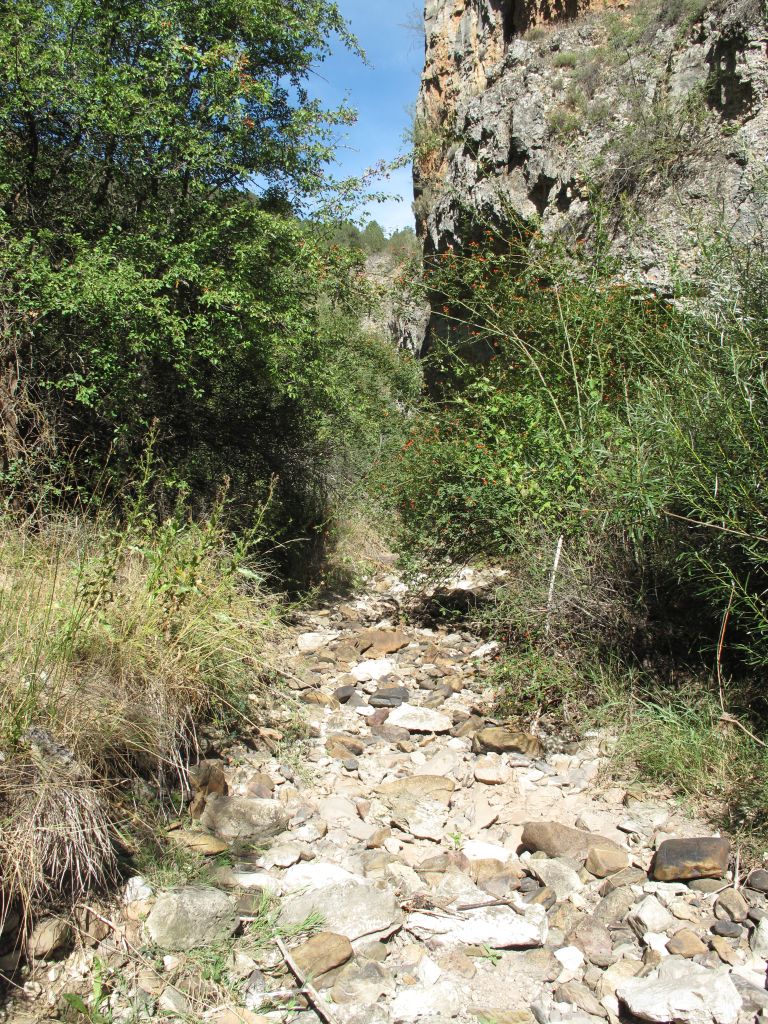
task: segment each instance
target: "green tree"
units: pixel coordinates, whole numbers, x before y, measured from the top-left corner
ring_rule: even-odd
[[[364,411],[341,370],[344,345],[355,345],[360,255],[334,249],[299,219],[306,205],[317,204],[332,187],[325,174],[337,126],[354,116],[347,107],[327,111],[309,94],[308,79],[314,65],[328,54],[333,33],[354,50],[356,46],[332,0],[51,0],[17,0],[0,18],[0,302],[5,377],[20,372],[14,400],[4,406],[6,489],[23,477],[23,452],[53,424],[61,451],[77,448],[76,473],[87,482],[108,460],[117,479],[130,475],[151,424],[157,423],[158,453],[168,484],[188,486],[205,501],[226,474],[245,510],[278,479],[276,515],[296,533],[322,518],[322,466],[343,458],[350,421],[358,432]]]

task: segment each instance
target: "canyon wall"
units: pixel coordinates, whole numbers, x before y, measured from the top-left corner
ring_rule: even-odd
[[[589,237],[599,207],[615,252],[641,279],[662,286],[670,279],[670,253],[685,270],[694,272],[703,240],[717,235],[760,240],[768,205],[768,37],[762,0],[453,0],[426,0],[426,57],[415,123],[415,206],[418,228],[428,253],[466,242],[473,218],[503,224],[516,216],[539,223],[543,232],[572,231]]]

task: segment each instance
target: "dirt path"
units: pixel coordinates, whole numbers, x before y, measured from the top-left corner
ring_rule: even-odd
[[[594,735],[573,746],[515,731],[487,717],[493,696],[485,679],[495,650],[466,632],[401,626],[397,612],[404,587],[390,575],[357,599],[317,608],[295,625],[289,664],[291,686],[306,708],[312,740],[298,762],[243,747],[226,765],[206,763],[197,771],[199,825],[182,832],[187,841],[233,851],[232,865],[216,869],[214,888],[186,887],[158,894],[134,879],[124,911],[127,927],[80,954],[86,977],[96,953],[124,983],[108,997],[113,1021],[160,1015],[180,1020],[207,1019],[222,1024],[286,1021],[373,1024],[403,1021],[517,1024],[625,1020],[628,1006],[644,1020],[729,1024],[753,1020],[768,1002],[765,986],[768,916],[758,876],[753,888],[736,891],[725,878],[694,880],[699,875],[723,875],[730,861],[727,841],[688,841],[663,848],[651,877],[653,851],[668,838],[706,836],[707,829],[678,813],[671,802],[636,799],[611,781],[605,770],[610,737]],[[263,917],[262,892],[273,893],[283,951],[272,940],[254,941],[250,919]],[[311,979],[312,992],[303,991],[283,957],[287,949],[301,980]],[[320,914],[320,933],[308,939],[301,927]],[[147,965],[136,967],[134,949],[141,949]],[[239,919],[247,934],[231,938]]]

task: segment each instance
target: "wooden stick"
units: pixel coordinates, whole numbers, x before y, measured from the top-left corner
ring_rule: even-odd
[[[558,569],[561,557],[564,540],[563,534],[558,540],[552,569],[548,595],[546,615],[546,621],[545,632],[549,635],[551,622],[551,613],[554,596],[556,579]]]
[[[308,1000],[319,1017],[328,1024],[340,1024],[317,991],[306,979],[285,945],[279,937],[275,937],[274,941],[290,970],[294,975],[301,986]]]

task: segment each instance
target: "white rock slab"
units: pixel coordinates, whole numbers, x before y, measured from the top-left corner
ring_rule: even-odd
[[[283,876],[282,883],[284,891],[288,892],[303,889],[320,889],[337,884],[354,880],[356,876],[339,865],[327,862],[314,861],[310,862],[302,862],[288,869]]]
[[[337,632],[323,631],[314,631],[301,634],[296,638],[296,645],[300,653],[313,653],[337,639],[341,635]]]
[[[742,999],[730,978],[728,968],[709,969],[679,957],[668,957],[656,971],[646,978],[631,978],[617,987],[617,997],[634,1015],[642,1020],[658,1023],[672,1021],[688,1024],[736,1024],[742,1004]]]
[[[498,844],[490,843],[480,840],[466,840],[462,846],[461,851],[467,859],[471,861],[486,860],[494,860],[506,863],[515,856],[512,851]]]
[[[363,682],[374,681],[378,681],[394,672],[395,668],[395,662],[387,658],[365,660],[351,669],[350,675],[357,680]]]
[[[527,907],[524,915],[517,913],[508,906],[489,907],[448,915],[429,915],[417,912],[410,914],[406,922],[406,930],[421,940],[433,940],[436,945],[484,945],[498,949],[539,947],[545,943],[547,935],[547,918],[543,907],[535,906]]]
[[[452,728],[452,721],[448,716],[432,709],[424,708],[404,703],[390,713],[387,720],[388,724],[414,732],[446,733]]]
[[[347,936],[351,942],[364,939],[383,939],[397,931],[402,925],[403,915],[393,888],[380,889],[374,882],[354,876],[351,880],[287,897],[283,899],[279,921],[284,926],[296,926],[302,924],[312,912],[321,914],[325,930]]]

